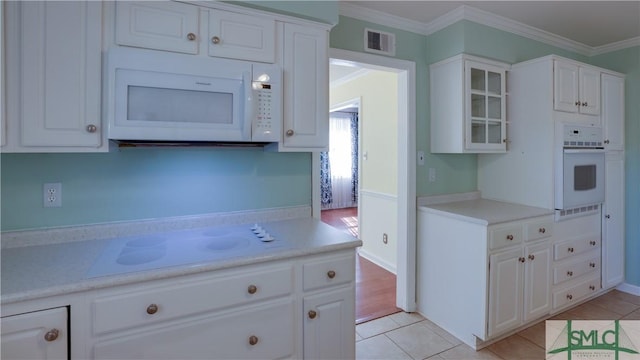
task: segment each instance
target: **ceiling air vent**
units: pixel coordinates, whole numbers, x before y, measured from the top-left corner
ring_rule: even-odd
[[[365,51],[395,56],[395,34],[369,29],[365,29],[365,37],[364,35],[365,44],[364,45]]]

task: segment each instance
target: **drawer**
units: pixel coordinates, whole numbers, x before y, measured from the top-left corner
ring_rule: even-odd
[[[489,248],[492,250],[497,249],[508,246],[522,243],[523,237],[522,225],[513,225],[509,226],[492,228],[490,229]]]
[[[554,260],[560,260],[574,256],[600,247],[601,241],[600,234],[587,237],[579,238],[560,243],[554,245]]]
[[[553,221],[545,219],[543,220],[535,221],[525,224],[525,230],[526,236],[525,241],[529,241],[551,237],[553,234]]]
[[[600,289],[600,275],[583,281],[573,286],[558,290],[553,292],[553,309],[556,309],[576,303],[594,293]]]
[[[231,272],[215,278],[181,283],[172,278],[163,282],[165,286],[148,287],[144,290],[129,292],[124,292],[98,298],[93,303],[93,330],[97,334],[148,324],[237,305],[245,304],[290,294],[293,288],[293,266],[282,266],[280,267],[266,267],[258,271],[254,270],[250,272]]]
[[[355,280],[355,255],[352,254],[348,256],[336,257],[324,260],[310,262],[303,264],[303,287],[305,291],[336,285],[344,284]]]
[[[554,267],[553,275],[554,279],[553,284],[555,285],[570,280],[575,279],[585,274],[595,271],[600,271],[600,263],[601,259],[599,254],[586,259],[571,263]]]
[[[294,303],[291,299],[286,302],[237,312],[227,313],[223,316],[207,316],[173,323],[113,339],[98,342],[93,349],[95,359],[251,359],[274,359],[293,358],[294,354],[295,325]]]

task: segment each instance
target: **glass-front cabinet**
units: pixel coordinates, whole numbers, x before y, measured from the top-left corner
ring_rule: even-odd
[[[431,152],[436,153],[485,153],[506,151],[506,120],[505,75],[509,65],[463,54],[431,65]]]

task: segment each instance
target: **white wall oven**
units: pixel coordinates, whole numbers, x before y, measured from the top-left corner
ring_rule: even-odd
[[[107,114],[109,127],[108,134],[109,139],[126,140],[197,142],[276,142],[281,139],[282,115],[282,70],[276,65],[226,59],[205,58],[138,49],[116,48],[111,49],[107,61],[108,65]]]
[[[602,128],[594,127],[574,126],[565,124],[562,128],[562,148],[556,163],[555,208],[564,212],[579,213],[599,209],[600,204],[604,201],[604,177],[605,155],[603,145]]]

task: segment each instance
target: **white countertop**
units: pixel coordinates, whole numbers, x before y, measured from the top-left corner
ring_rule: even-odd
[[[199,259],[195,262],[175,264],[157,269],[150,268],[112,275],[98,276],[89,274],[97,260],[117,242],[122,242],[122,238],[66,242],[54,244],[8,248],[2,250],[1,269],[1,303],[3,304],[118,285],[196,273],[295,257],[318,254],[325,252],[354,248],[362,245],[361,241],[343,232],[312,218],[293,219],[261,223],[276,239],[286,238],[287,246],[270,248],[266,251],[255,252],[255,247],[249,254],[237,251],[228,256],[205,260]],[[213,226],[210,230],[219,229]],[[245,224],[248,228],[253,224]],[[200,232],[208,229],[201,228]]]
[[[528,206],[486,199],[476,199],[470,200],[442,203],[424,206],[420,206],[420,211],[426,211],[457,218],[471,222],[486,225],[491,225],[534,217],[548,215],[552,215],[554,210]]]

